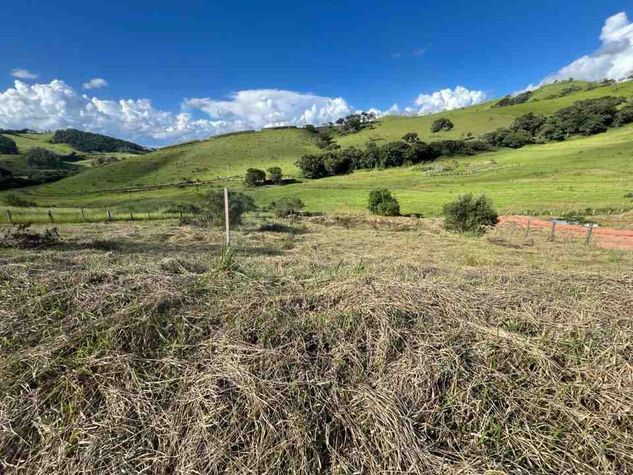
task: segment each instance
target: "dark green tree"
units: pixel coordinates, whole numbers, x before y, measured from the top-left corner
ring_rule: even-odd
[[[253,168],[249,168],[246,172],[244,179],[244,183],[248,186],[254,187],[255,186],[260,186],[265,184],[266,178],[266,173],[262,170]]]
[[[9,154],[11,155],[18,154],[18,149],[16,144],[14,140],[10,138],[0,134],[0,154]]]
[[[450,119],[446,118],[439,118],[432,123],[431,128],[431,133],[435,133],[443,131],[449,131],[454,128],[454,125]]]
[[[300,169],[303,177],[311,179],[315,179],[327,176],[327,173],[324,164],[324,159],[323,155],[305,154],[296,162],[296,166]]]
[[[268,168],[268,179],[271,183],[275,184],[279,184],[281,183],[283,179],[283,175],[282,170],[280,167],[276,166]]]

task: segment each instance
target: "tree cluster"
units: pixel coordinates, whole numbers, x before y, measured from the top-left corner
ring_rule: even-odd
[[[127,153],[144,153],[148,151],[145,147],[126,141],[103,135],[73,129],[57,130],[51,140],[51,143],[65,143],[82,152],[101,152],[110,153],[114,152]]]
[[[533,93],[532,91],[527,91],[514,96],[507,96],[502,99],[496,103],[493,107],[506,107],[521,104],[526,102],[532,97]]]
[[[246,185],[251,187],[262,186],[269,183],[272,184],[281,184],[283,181],[283,173],[281,168],[277,166],[271,167],[267,169],[268,176],[264,170],[253,168],[248,169],[244,177],[244,182]]]
[[[30,167],[37,168],[42,168],[53,169],[60,168],[64,165],[60,157],[60,156],[50,150],[40,147],[33,147],[27,151],[26,155],[27,163]]]

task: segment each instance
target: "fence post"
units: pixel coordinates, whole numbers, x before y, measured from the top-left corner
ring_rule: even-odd
[[[110,209],[109,211],[108,209],[107,214],[108,221],[112,221],[112,215]]]
[[[6,213],[10,224],[13,224],[12,215],[10,210],[8,209],[7,208]]]
[[[54,221],[53,214],[51,210],[49,209],[47,214],[48,214],[49,219],[52,224]]]
[[[228,189],[224,187],[224,192],[225,212],[226,234],[226,245],[229,246],[230,244],[230,232],[229,211],[229,204]]]
[[[549,240],[553,241],[555,238],[556,227],[557,223],[555,219],[554,221],[553,219],[552,224],[551,232]]]
[[[86,221],[85,217],[84,210],[85,209],[81,208],[81,213],[82,221],[84,222]]]
[[[590,223],[587,229],[587,233],[586,234],[584,244],[589,246],[592,235],[592,233],[594,225],[593,223]]]
[[[133,221],[134,221],[134,219],[133,212],[130,212],[130,220]]]
[[[528,219],[527,225],[525,233],[525,235],[524,239],[527,240],[529,235],[531,225],[531,221],[532,220]]]

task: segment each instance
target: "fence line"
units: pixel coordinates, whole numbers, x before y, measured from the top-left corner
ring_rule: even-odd
[[[15,208],[11,209],[7,208],[4,213],[0,213],[0,224],[61,224],[84,223],[93,223],[119,221],[137,221],[158,220],[180,218],[184,217],[182,212],[149,212],[145,215],[131,211],[123,211],[117,212],[110,210],[77,208],[76,210],[67,208],[61,211],[54,208],[46,210],[42,209],[35,210],[31,208],[25,208],[24,211]]]

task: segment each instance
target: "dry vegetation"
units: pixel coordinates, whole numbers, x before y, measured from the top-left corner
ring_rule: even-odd
[[[0,472],[13,473],[477,473],[632,473],[633,463],[633,252],[588,248],[568,238],[548,243],[546,233],[535,232],[528,242],[510,228],[478,239],[449,235],[433,220],[324,217],[272,228],[288,232],[259,232],[261,222],[252,222],[236,235],[235,251],[222,250],[220,233],[163,222],[62,225],[58,244],[34,251],[11,247],[0,250]]]

